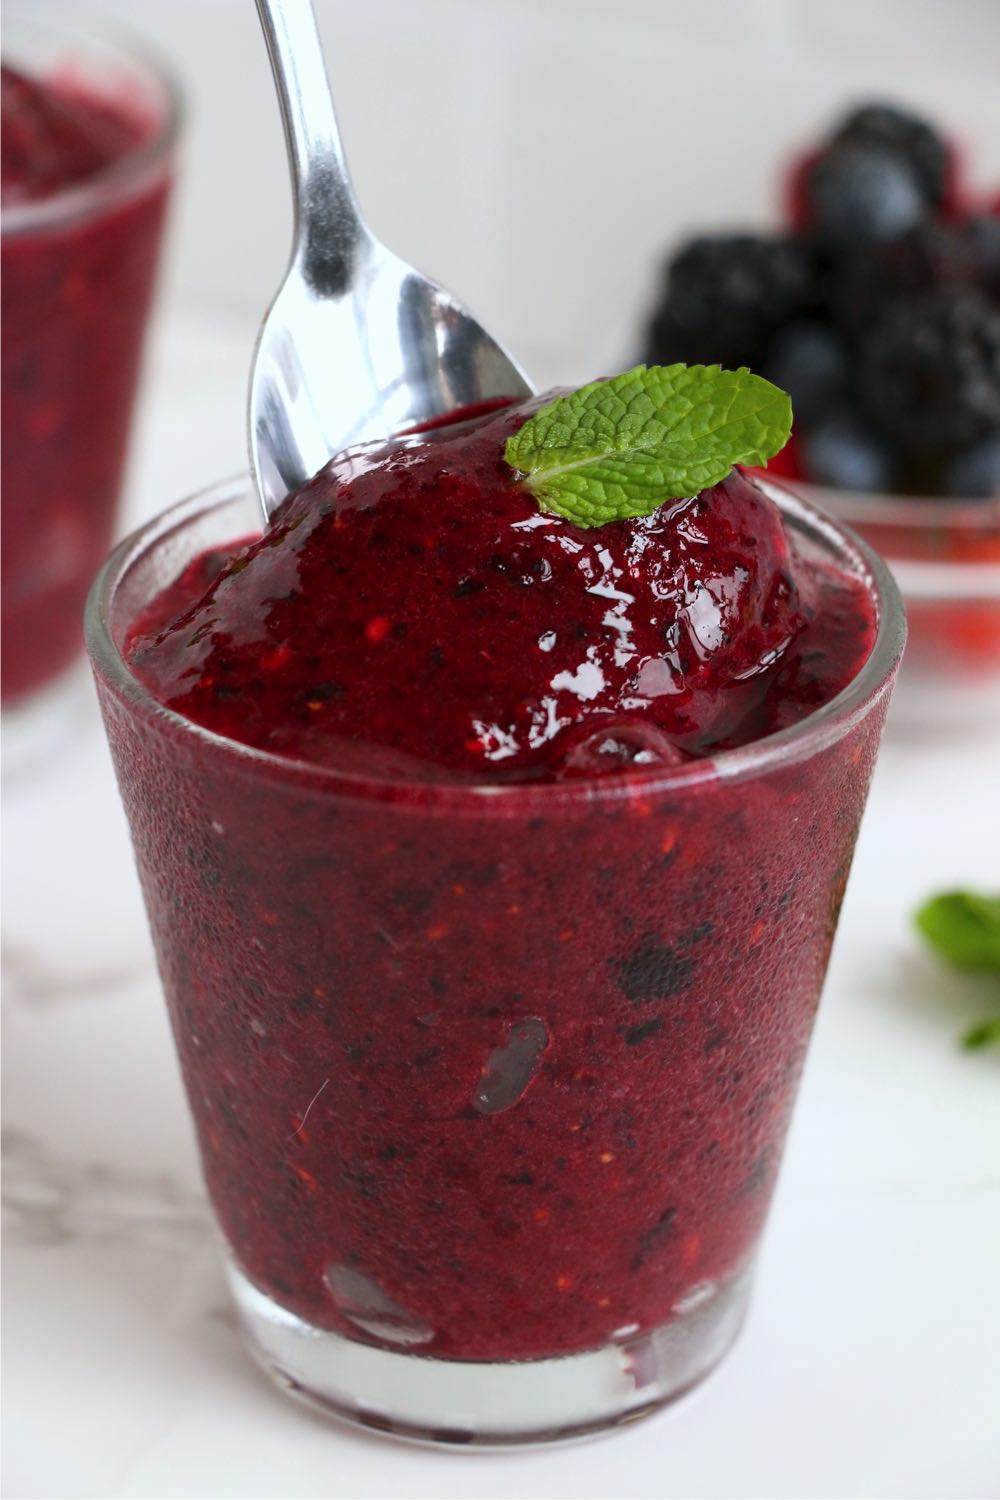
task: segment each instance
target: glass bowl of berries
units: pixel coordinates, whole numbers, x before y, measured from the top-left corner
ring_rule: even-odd
[[[958,150],[925,120],[892,106],[873,104],[851,111],[816,148],[796,158],[784,175],[783,225],[771,236],[740,233],[691,239],[669,258],[644,337],[649,362],[687,361],[751,367],[791,392],[795,414],[793,437],[768,470],[855,528],[889,560],[908,605],[910,636],[894,717],[924,724],[954,722],[963,709],[977,722],[1000,719],[1000,197],[978,202],[964,182]]]

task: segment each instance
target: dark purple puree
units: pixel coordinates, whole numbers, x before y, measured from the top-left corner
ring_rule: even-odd
[[[170,800],[169,831],[136,842],[210,1189],[235,1257],[256,1285],[311,1322],[392,1346],[469,1359],[534,1357],[596,1346],[625,1325],[652,1328],[743,1266],[765,1216],[877,742],[878,725],[863,726],[809,760],[733,785],[713,776],[666,796],[637,779],[626,797],[567,805],[543,797],[500,817],[436,800],[429,783],[503,783],[593,777],[701,758],[801,719],[853,678],[872,648],[876,622],[865,584],[796,551],[771,500],[743,473],[648,518],[587,531],[542,513],[502,460],[503,443],[530,405],[340,458],[284,505],[264,539],[198,560],[137,619],[126,650],[134,672],[163,704],[219,734],[278,754],[397,783],[390,796],[345,801],[315,779],[267,784],[193,759],[166,790],[155,758],[117,721],[110,727],[134,827]]]

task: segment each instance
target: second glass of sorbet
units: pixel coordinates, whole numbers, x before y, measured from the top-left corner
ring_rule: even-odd
[[[89,584],[110,544],[173,165],[179,106],[172,82],[133,45],[103,34],[101,27],[81,30],[21,10],[5,16],[3,84],[2,284],[3,702],[26,722],[31,709],[51,712],[50,691],[82,652],[81,618]]]
[[[742,1322],[904,635],[901,602],[887,571],[861,542],[806,505],[767,483],[800,565],[839,580],[840,616],[810,647],[819,662],[841,655],[847,679],[768,724],[759,739],[662,763],[534,781],[421,775],[418,763],[353,741],[337,765],[240,743],[158,702],[131,659],[135,625],[187,569],[190,597],[172,590],[170,613],[195,601],[235,544],[260,530],[256,496],[243,480],[194,497],[127,540],[108,562],[90,598],[88,640],[234,1300],[252,1353],[283,1387],[331,1413],[385,1432],[444,1443],[488,1446],[552,1440],[606,1428],[659,1408],[699,1381],[729,1348]]]

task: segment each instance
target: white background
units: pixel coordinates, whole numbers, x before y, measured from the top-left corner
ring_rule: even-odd
[[[954,1039],[989,1003],[983,987],[947,977],[909,934],[916,901],[942,885],[997,885],[1000,744],[995,734],[889,735],[872,796],[746,1334],[718,1374],[670,1415],[583,1447],[515,1457],[440,1456],[349,1433],[296,1410],[246,1363],[227,1312],[123,825],[95,712],[84,700],[68,751],[5,788],[5,1112],[8,1135],[5,1303],[5,1495],[15,1497],[534,1497],[1000,1496],[1000,1068],[995,1057],[963,1055]],[[373,225],[395,249],[466,297],[541,381],[587,375],[626,347],[663,245],[687,227],[769,222],[780,158],[847,100],[884,93],[923,105],[966,141],[978,180],[1000,182],[1000,3],[972,0],[318,0],[330,66],[358,188]],[[283,267],[290,225],[281,134],[251,0],[119,0],[114,8],[171,54],[191,97],[186,159],[128,487],[129,522],[242,464],[244,378],[256,320]]]
[[[979,183],[1000,184],[1000,4],[995,0],[316,0],[342,128],[362,204],[374,229],[394,250],[456,291],[544,379],[600,355],[646,298],[663,245],[688,228],[769,223],[782,164],[812,132],[823,129],[846,103],[883,96],[918,105],[967,145],[969,166]],[[177,207],[168,290],[181,299],[256,314],[284,268],[290,224],[282,138],[252,0],[114,0],[107,5],[155,40],[183,76],[190,103],[187,160]]]

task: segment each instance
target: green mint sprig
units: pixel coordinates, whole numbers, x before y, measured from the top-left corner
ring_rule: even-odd
[[[690,497],[725,478],[735,463],[762,465],[785,445],[791,429],[791,401],[785,392],[744,368],[731,372],[717,366],[675,365],[655,367],[640,366],[610,379],[590,384],[543,407],[506,441],[505,458],[543,509],[586,528],[651,514],[668,500]]]
[[[1000,976],[1000,897],[989,897],[966,891],[954,891],[935,896],[918,910],[914,919],[919,931],[938,952],[958,968]],[[970,1050],[1000,1043],[1000,1015],[976,1022],[963,1036],[963,1045]]]

